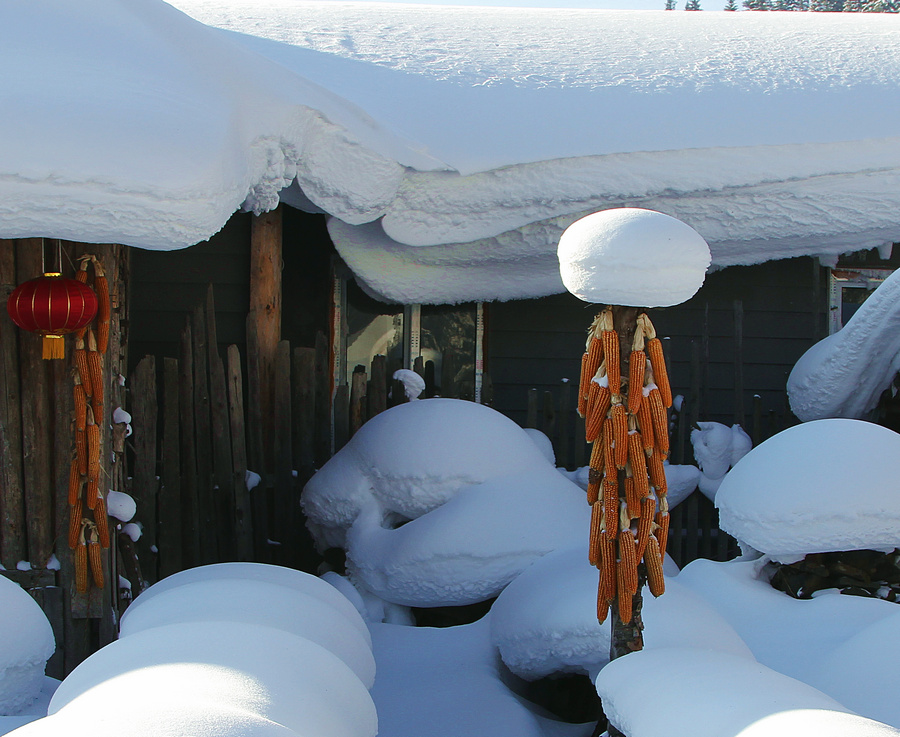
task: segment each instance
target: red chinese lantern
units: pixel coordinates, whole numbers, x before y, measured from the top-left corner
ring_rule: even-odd
[[[60,273],[48,272],[42,276],[23,283],[12,292],[7,303],[7,309],[11,319],[18,327],[43,335],[43,359],[64,358],[64,335],[84,327],[96,316],[98,304],[96,294],[91,288],[77,280],[63,277]]]

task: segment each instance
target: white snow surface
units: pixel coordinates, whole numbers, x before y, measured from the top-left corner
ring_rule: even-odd
[[[801,356],[790,373],[787,386],[791,409],[798,418],[804,421],[834,417],[866,419],[875,408],[883,391],[889,388],[900,367],[900,273],[894,272],[865,301],[842,329],[815,344]]]
[[[752,441],[739,425],[735,424],[730,427],[716,422],[697,422],[697,429],[692,430],[690,436],[694,456],[700,468],[699,488],[711,501],[715,501],[716,494],[726,473],[752,448]]]
[[[900,474],[900,434],[876,424],[853,419],[826,419],[795,425],[773,436],[749,452],[724,478],[716,496],[722,529],[757,550],[775,557],[804,555],[817,552],[900,547],[900,510],[897,503],[897,479]]]
[[[852,714],[838,702],[806,684],[776,672],[750,659],[716,651],[684,648],[646,649],[617,659],[603,670],[597,679],[597,687],[609,720],[630,737],[803,737],[841,737],[848,734],[861,737],[886,737],[900,734],[897,730],[875,721]],[[647,673],[655,674],[657,687],[648,694]]]
[[[665,307],[677,305],[690,299],[702,285],[710,262],[709,246],[695,230],[681,221],[659,212],[638,208],[614,208],[592,214],[578,220],[567,228],[559,240],[558,255],[562,280],[569,292],[585,302],[644,307]]]
[[[164,711],[167,705],[189,700],[196,710],[222,704],[261,716],[299,733],[336,737],[374,737],[377,730],[375,708],[368,691],[350,668],[331,652],[310,640],[275,628],[248,623],[205,621],[173,624],[127,635],[94,653],[65,679],[52,698],[48,713],[75,722],[94,711],[99,713],[112,706],[121,716],[149,701]]]
[[[0,126],[0,237],[46,236],[163,249],[186,247],[215,233],[236,209],[271,210],[285,186],[333,216],[329,229],[342,256],[370,289],[398,301],[446,302],[529,297],[564,291],[554,255],[560,235],[575,219],[597,210],[628,205],[657,210],[684,221],[707,239],[714,265],[746,264],[805,254],[836,254],[900,240],[900,62],[895,51],[899,31],[890,14],[689,13],[446,7],[281,0],[175,0],[176,9],[158,0],[52,0],[38,5],[17,0],[7,4],[0,30],[1,95],[7,113]]]
[[[269,626],[305,638],[330,651],[344,662],[368,688],[374,680],[375,666],[369,643],[354,623],[360,618],[354,609],[352,619],[317,596],[304,593],[278,584],[261,581],[224,578],[200,581],[166,590],[144,601],[139,596],[122,617],[120,631],[122,637],[176,623],[203,623],[218,622],[249,623]]]
[[[137,508],[135,500],[127,493],[109,490],[106,499],[107,509],[109,516],[113,517],[124,523],[129,522],[135,515]]]
[[[491,610],[491,639],[505,663],[513,673],[528,680],[565,672],[586,673],[594,677],[608,661],[610,638],[610,623],[598,624],[596,614],[596,593],[599,574],[588,562],[586,541],[539,558],[500,593]],[[668,556],[665,562],[666,594],[654,599],[645,588],[642,613],[645,626],[644,639],[645,648],[680,647],[708,648],[752,659],[750,651],[733,629],[703,598],[678,582],[677,569]]]
[[[414,519],[435,509],[453,497],[463,488],[502,476],[552,468],[524,430],[496,410],[472,402],[443,398],[432,398],[395,406],[369,420],[306,484],[301,500],[312,533],[319,548],[344,547],[346,531],[363,509],[375,501],[384,516],[397,515],[404,519]]]
[[[56,646],[50,623],[42,610],[32,597],[17,584],[0,575],[0,619],[4,633],[0,641],[0,716],[19,714],[39,699],[45,684],[44,670],[48,659],[53,655]]]

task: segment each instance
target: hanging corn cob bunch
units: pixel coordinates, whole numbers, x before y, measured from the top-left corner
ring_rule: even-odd
[[[638,315],[625,378],[621,364],[619,336],[615,329],[613,308],[607,307],[596,317],[589,330],[579,386],[579,414],[585,418],[586,440],[593,443],[589,472],[588,501],[592,506],[589,561],[600,570],[597,603],[597,621],[604,622],[612,606],[616,607],[619,619],[626,624],[632,621],[634,597],[639,589],[639,564],[643,563],[651,593],[657,597],[664,592],[662,561],[666,545],[669,523],[666,480],[663,462],[669,452],[667,411],[672,399],[660,341],[648,316],[644,312]]]
[[[98,305],[96,320],[96,335],[89,323],[77,332],[74,356],[74,451],[69,478],[68,500],[70,508],[68,543],[75,556],[76,590],[80,593],[87,593],[91,580],[98,589],[104,587],[102,550],[110,546],[108,521],[104,495],[101,490],[102,460],[102,427],[104,420],[104,395],[103,356],[108,344],[110,313],[110,302],[107,280],[101,264],[95,256],[87,255],[81,257],[75,280],[88,284],[88,265],[92,264],[94,273],[93,289],[97,293]],[[90,512],[94,519],[85,515]]]

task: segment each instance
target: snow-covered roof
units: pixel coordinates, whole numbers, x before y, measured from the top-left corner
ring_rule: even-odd
[[[181,248],[211,236],[240,205],[258,212],[275,206],[283,186],[286,201],[308,200],[334,216],[329,229],[341,255],[371,289],[397,301],[451,302],[469,299],[529,297],[563,291],[554,253],[559,236],[572,221],[591,211],[628,204],[658,210],[689,223],[710,243],[714,265],[745,264],[804,254],[833,254],[900,241],[900,27],[894,14],[668,12],[450,7],[292,0],[174,0],[175,9],[159,0],[7,2],[0,27],[0,58],[7,72],[0,81],[0,237],[49,236],[162,249]]]

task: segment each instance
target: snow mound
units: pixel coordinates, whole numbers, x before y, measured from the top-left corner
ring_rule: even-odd
[[[245,623],[207,621],[175,624],[135,633],[102,648],[74,669],[58,688],[50,704],[49,714],[74,722],[111,709],[123,715],[146,704],[157,706],[162,713],[172,705],[189,701],[197,712],[223,704],[280,724],[298,733],[335,737],[374,737],[377,730],[375,708],[369,693],[351,669],[335,655],[311,641],[275,628]]]
[[[548,464],[525,431],[496,410],[471,402],[453,399],[435,398],[398,405],[379,414],[364,424],[348,443],[319,470],[305,486],[301,501],[318,547],[343,547],[345,533],[362,509],[375,499],[384,515],[395,514],[405,519],[414,519],[438,507],[450,499],[462,488],[504,475],[547,468]]]
[[[558,255],[562,280],[568,291],[586,302],[644,307],[664,307],[680,304],[694,295],[703,283],[710,260],[709,247],[700,234],[683,222],[659,212],[638,208],[616,208],[598,212],[577,220],[565,230],[559,240]]]
[[[18,585],[4,576],[0,576],[0,619],[3,623],[3,636],[0,640],[0,715],[14,715],[33,704],[40,696],[45,683],[44,669],[47,661],[55,652],[55,641],[51,626],[44,612],[31,596]]]
[[[189,585],[179,586],[158,594],[131,610],[127,610],[121,621],[120,634],[123,639],[133,634],[170,624],[194,622],[224,622],[256,624],[270,626],[312,641],[330,651],[346,663],[367,687],[374,681],[375,665],[368,640],[360,632],[357,626],[358,612],[352,619],[317,597],[275,584],[260,581],[219,579],[198,581]]]
[[[865,419],[876,406],[882,392],[888,388],[900,368],[900,272],[895,272],[872,293],[841,330],[817,343],[804,353],[795,365],[788,379],[787,386],[791,409],[798,418],[804,421],[834,417]]]
[[[601,625],[596,620],[597,570],[587,562],[586,543],[552,553],[536,561],[500,593],[491,610],[491,638],[505,664],[518,676],[531,680],[558,673],[579,672],[595,675],[608,661],[610,638],[609,624]],[[716,649],[752,659],[750,651],[733,629],[703,598],[679,584],[677,578],[671,578],[672,559],[666,558],[667,592],[657,599],[645,594],[643,609],[645,647],[654,648],[675,646]]]
[[[722,529],[756,549],[773,556],[791,556],[842,550],[892,548],[900,546],[900,509],[897,504],[896,480],[900,474],[900,434],[872,423],[847,419],[827,419],[800,424],[775,435],[748,453],[725,477],[716,496]]]
[[[710,650],[663,648],[636,652],[612,661],[597,677],[597,688],[610,721],[630,737],[761,737],[840,737],[849,734],[871,737],[892,737],[900,733],[889,726],[852,714],[841,704],[810,686],[776,672],[750,659]],[[647,678],[651,672],[655,686],[649,693]]]
[[[533,470],[497,478],[462,489],[450,500],[433,511],[392,530],[383,528],[380,509],[373,503],[359,516],[347,535],[348,572],[382,599],[398,604],[427,607],[468,604],[492,598],[536,559],[578,539],[588,539],[590,511],[581,491],[541,458],[541,465]],[[532,443],[532,453],[539,456]]]
[[[123,620],[129,618],[147,602],[157,595],[178,587],[203,581],[224,580],[248,580],[279,585],[307,595],[314,596],[340,612],[342,616],[350,621],[369,643],[370,637],[369,630],[353,604],[337,589],[320,578],[298,570],[270,564],[239,562],[226,562],[195,567],[181,571],[166,577],[142,592],[129,606],[123,616]]]

